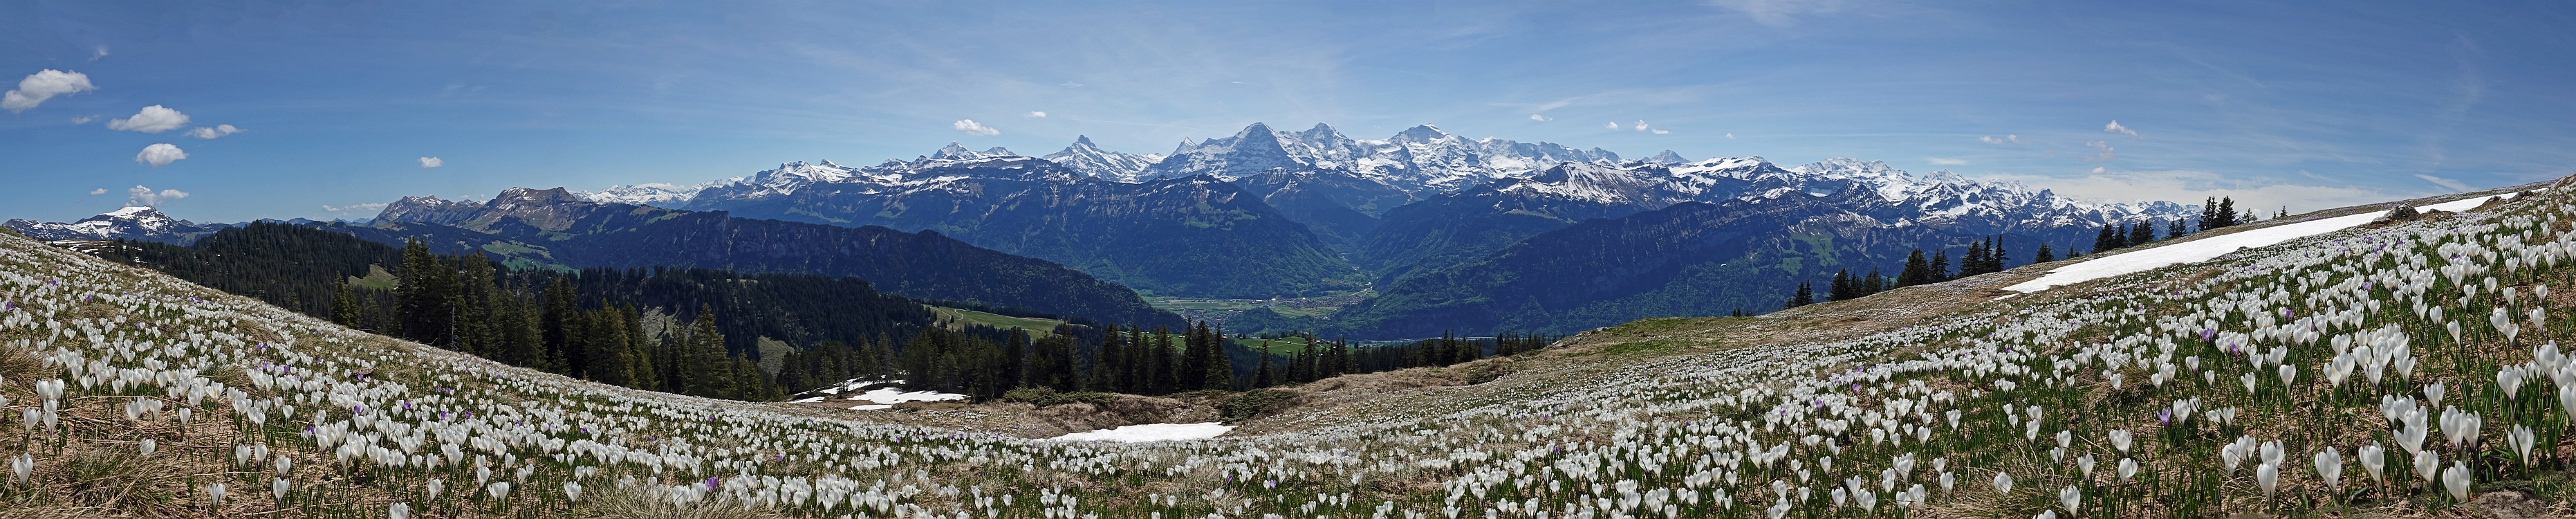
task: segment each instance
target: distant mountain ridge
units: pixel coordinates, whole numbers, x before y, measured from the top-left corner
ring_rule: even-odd
[[[0,224],[31,238],[47,241],[76,240],[111,240],[122,239],[183,245],[236,225],[232,224],[201,224],[172,218],[152,207],[128,207],[67,223],[43,222],[14,218]]]
[[[626,204],[588,202],[563,189],[512,188],[481,204],[411,196],[388,205],[371,225],[319,224],[314,226],[393,245],[418,238],[442,252],[481,250],[515,266],[567,268],[705,267],[751,273],[800,273],[861,278],[886,292],[924,299],[951,300],[1093,318],[1105,322],[1178,325],[1179,317],[1153,308],[1132,291],[1057,264],[977,247],[933,232],[906,233],[877,226],[848,227],[736,217],[720,211],[695,212]]]

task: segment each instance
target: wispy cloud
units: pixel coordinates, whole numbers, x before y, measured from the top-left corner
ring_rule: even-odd
[[[2445,178],[2422,174],[2415,174],[2414,176],[2433,184],[2455,192],[2463,192],[2473,190],[2473,188],[2455,179]]]
[[[0,108],[19,113],[37,106],[54,96],[88,91],[96,89],[86,75],[78,72],[45,69],[22,79],[17,88],[0,95]]]
[[[1046,112],[1042,111],[1032,111],[1027,113],[1023,116],[1031,118],[1045,118],[1048,116]]]
[[[2027,144],[2019,139],[2017,135],[2009,134],[2003,138],[1998,138],[1990,136],[1980,136],[1979,140],[1984,143],[2001,145],[2002,144]]]
[[[1618,123],[1614,122],[1610,122],[1605,125],[1606,129],[1617,130],[1622,127]]]
[[[1966,165],[1970,162],[1964,159],[1934,157],[1930,157],[1925,160],[1931,163],[1937,165],[1953,166],[1960,165]]]
[[[2116,157],[2115,149],[2104,141],[2088,141],[2086,145],[2099,151],[2094,155],[2080,158],[2080,160],[2091,161],[2109,161]]]
[[[90,191],[89,195],[93,196],[97,196],[106,194],[109,191],[105,188],[97,188]]]
[[[438,157],[431,157],[426,156],[418,158],[419,167],[425,169],[442,167],[444,163],[442,159]]]
[[[1527,117],[1532,121],[1545,122],[1550,121],[1553,119],[1539,114],[1531,114]]]
[[[223,124],[212,127],[199,127],[189,131],[187,135],[201,139],[213,139],[245,131],[228,124]]]
[[[135,162],[150,164],[156,169],[176,161],[188,158],[187,154],[181,149],[173,144],[163,143],[156,143],[148,146],[135,156]]]
[[[1823,14],[1841,10],[1843,6],[1839,0],[1714,0],[1708,3],[1715,6],[1740,12],[1760,23],[1773,26],[1783,26],[1794,25],[1798,16],[1812,14]]]
[[[970,119],[963,119],[951,124],[953,128],[971,135],[982,136],[992,136],[1001,133],[999,130],[985,126]]]
[[[2104,127],[2104,131],[2112,133],[2123,134],[2135,138],[2142,137],[2139,133],[2121,124],[2114,119]]]
[[[87,116],[79,116],[71,118],[70,121],[73,125],[81,125],[96,119],[97,116],[93,115],[89,115]]]

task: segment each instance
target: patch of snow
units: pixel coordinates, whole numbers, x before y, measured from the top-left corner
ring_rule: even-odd
[[[1217,437],[1231,431],[1234,427],[1215,422],[1190,424],[1147,424],[1123,426],[1113,429],[1106,429],[1064,435],[1051,439],[1069,441],[1112,441],[1133,443],[1138,442],[1205,439]]]
[[[890,409],[894,406],[890,404],[866,404],[847,408],[851,410],[865,411]]]
[[[892,388],[878,388],[844,399],[848,400],[864,400],[888,406],[907,402],[926,401],[960,401],[968,399],[968,395],[930,391],[919,391],[907,392]]]
[[[2281,225],[2232,233],[2137,251],[2116,254],[2057,268],[2037,278],[2003,288],[2022,293],[2033,293],[2056,287],[2116,276],[2138,273],[2173,265],[2206,261],[2241,249],[2265,247],[2296,239],[2358,227],[2386,215],[2385,210]],[[2474,197],[2466,199],[2422,206],[2418,210],[2462,211],[2474,208],[2486,202],[2488,197]]]

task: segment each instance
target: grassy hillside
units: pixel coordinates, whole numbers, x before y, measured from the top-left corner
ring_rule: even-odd
[[[969,325],[981,325],[1003,330],[1017,329],[1026,330],[1033,339],[1049,337],[1055,327],[1066,322],[1062,320],[1019,317],[1009,316],[978,311],[934,306],[930,307],[938,316],[939,323],[952,329],[964,329]]]
[[[2551,341],[2575,337],[2576,199],[2553,192],[2484,208],[2308,238],[2186,265],[2023,294],[2000,290],[2052,269],[2048,264],[1746,318],[1653,319],[1592,331],[1520,357],[1329,379],[1289,389],[1273,410],[1214,440],[1126,444],[1041,441],[1005,434],[1013,424],[1085,413],[1090,405],[975,404],[866,414],[837,408],[721,402],[599,386],[337,328],[262,304],[12,237],[0,240],[0,340],[18,350],[0,356],[1,412],[36,412],[38,425],[0,424],[26,441],[0,447],[29,477],[0,487],[7,513],[29,516],[395,516],[394,509],[437,517],[956,517],[1539,517],[2211,517],[2278,516],[2449,517],[2511,511],[2530,518],[2576,515],[2569,460],[2576,457],[2576,371]]]

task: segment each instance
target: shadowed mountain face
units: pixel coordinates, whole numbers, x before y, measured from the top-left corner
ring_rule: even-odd
[[[1160,294],[1202,297],[1262,298],[1314,294],[1328,290],[1360,288],[1360,273],[1337,257],[1310,229],[1233,184],[1202,175],[1126,183],[1085,176],[1049,160],[1008,154],[1006,150],[978,153],[959,150],[910,162],[895,162],[868,168],[844,168],[800,182],[783,182],[778,171],[814,168],[790,165],[731,187],[706,190],[691,203],[694,208],[727,211],[739,216],[851,226],[877,225],[902,230],[932,230],[985,248],[1058,262],[1109,281]]]
[[[723,212],[692,212],[629,205],[582,202],[559,189],[541,190],[515,188],[472,210],[455,208],[453,202],[435,204],[444,212],[423,211],[421,200],[408,198],[389,206],[372,226],[323,225],[327,228],[391,245],[418,238],[440,251],[482,250],[517,266],[602,267],[705,267],[752,273],[804,273],[861,278],[888,292],[921,298],[953,300],[1022,308],[1122,323],[1178,324],[1178,317],[1152,308],[1131,290],[1052,263],[981,248],[929,231],[909,233],[877,226],[851,227],[733,217]],[[446,224],[408,219],[435,219]]]

